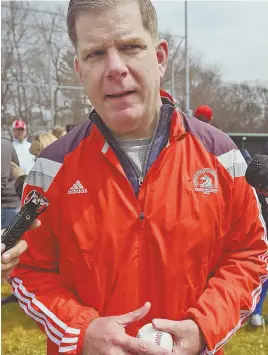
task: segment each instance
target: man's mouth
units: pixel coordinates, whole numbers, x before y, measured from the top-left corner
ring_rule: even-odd
[[[123,91],[121,92],[120,92],[112,94],[106,95],[106,98],[118,98],[130,95],[134,93],[136,91]]]

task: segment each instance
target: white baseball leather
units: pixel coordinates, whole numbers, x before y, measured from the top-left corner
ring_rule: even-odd
[[[170,351],[172,351],[173,346],[173,342],[172,337],[169,333],[161,331],[159,331],[153,327],[152,323],[150,323],[145,325],[141,328],[140,329],[137,334],[137,337],[149,342],[154,343]]]

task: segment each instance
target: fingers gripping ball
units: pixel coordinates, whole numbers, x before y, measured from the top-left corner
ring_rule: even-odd
[[[137,336],[137,337],[149,342],[154,343],[166,349],[171,352],[173,347],[173,342],[172,337],[169,333],[161,331],[158,330],[153,327],[152,323],[150,323],[145,325],[138,331]]]

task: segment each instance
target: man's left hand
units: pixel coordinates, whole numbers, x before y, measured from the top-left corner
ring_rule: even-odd
[[[175,321],[163,319],[154,319],[152,322],[154,327],[158,330],[170,333],[173,338],[173,349],[172,353],[180,355],[198,355],[204,350],[205,346],[205,340],[203,335],[201,331],[195,322],[191,320]]]

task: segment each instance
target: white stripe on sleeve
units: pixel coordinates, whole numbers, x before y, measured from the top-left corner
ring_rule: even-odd
[[[77,349],[77,345],[67,346],[61,346],[62,343],[73,344],[77,344],[78,340],[78,337],[64,337],[64,334],[79,335],[81,330],[75,328],[67,327],[67,325],[56,317],[52,312],[39,301],[36,299],[34,294],[27,291],[23,285],[23,281],[15,277],[12,281],[13,291],[17,298],[21,307],[25,312],[28,315],[36,321],[42,324],[49,339],[60,347],[61,351],[58,352],[66,352]],[[63,329],[63,333],[62,333],[54,327],[46,316],[47,316],[56,324]],[[35,304],[43,313],[39,312],[32,307],[32,304]],[[54,337],[55,334],[58,338]]]
[[[233,149],[228,152],[221,155],[217,157],[218,161],[222,164],[232,177],[232,178],[237,177],[245,176],[246,168],[247,170],[247,165],[241,153],[238,149]]]
[[[224,339],[223,339],[216,345],[214,349],[210,351],[206,348],[205,353],[207,355],[214,355],[230,338],[241,326],[243,321],[253,312],[256,306],[257,302],[258,299],[262,289],[262,285],[267,279],[268,281],[268,273],[265,275],[263,275],[259,277],[260,282],[259,286],[255,289],[253,290],[251,294],[252,298],[252,304],[251,309],[247,310],[241,310],[240,313],[241,318],[240,319],[237,325],[226,335]],[[264,229],[264,233],[261,239],[265,242],[267,246],[268,246],[266,225],[263,218],[260,205],[258,202],[258,198],[255,189],[253,189],[259,211],[259,218],[261,222]],[[266,252],[258,257],[261,261],[266,262],[266,269],[268,272],[267,255],[267,250]]]
[[[25,180],[25,184],[28,184],[34,186],[40,187],[45,191],[47,191],[62,165],[62,163],[59,163],[48,159],[42,158],[38,158],[35,164]]]
[[[73,346],[64,347],[60,347],[59,349],[59,353],[63,353],[75,350],[77,349],[77,345],[73,345]]]

